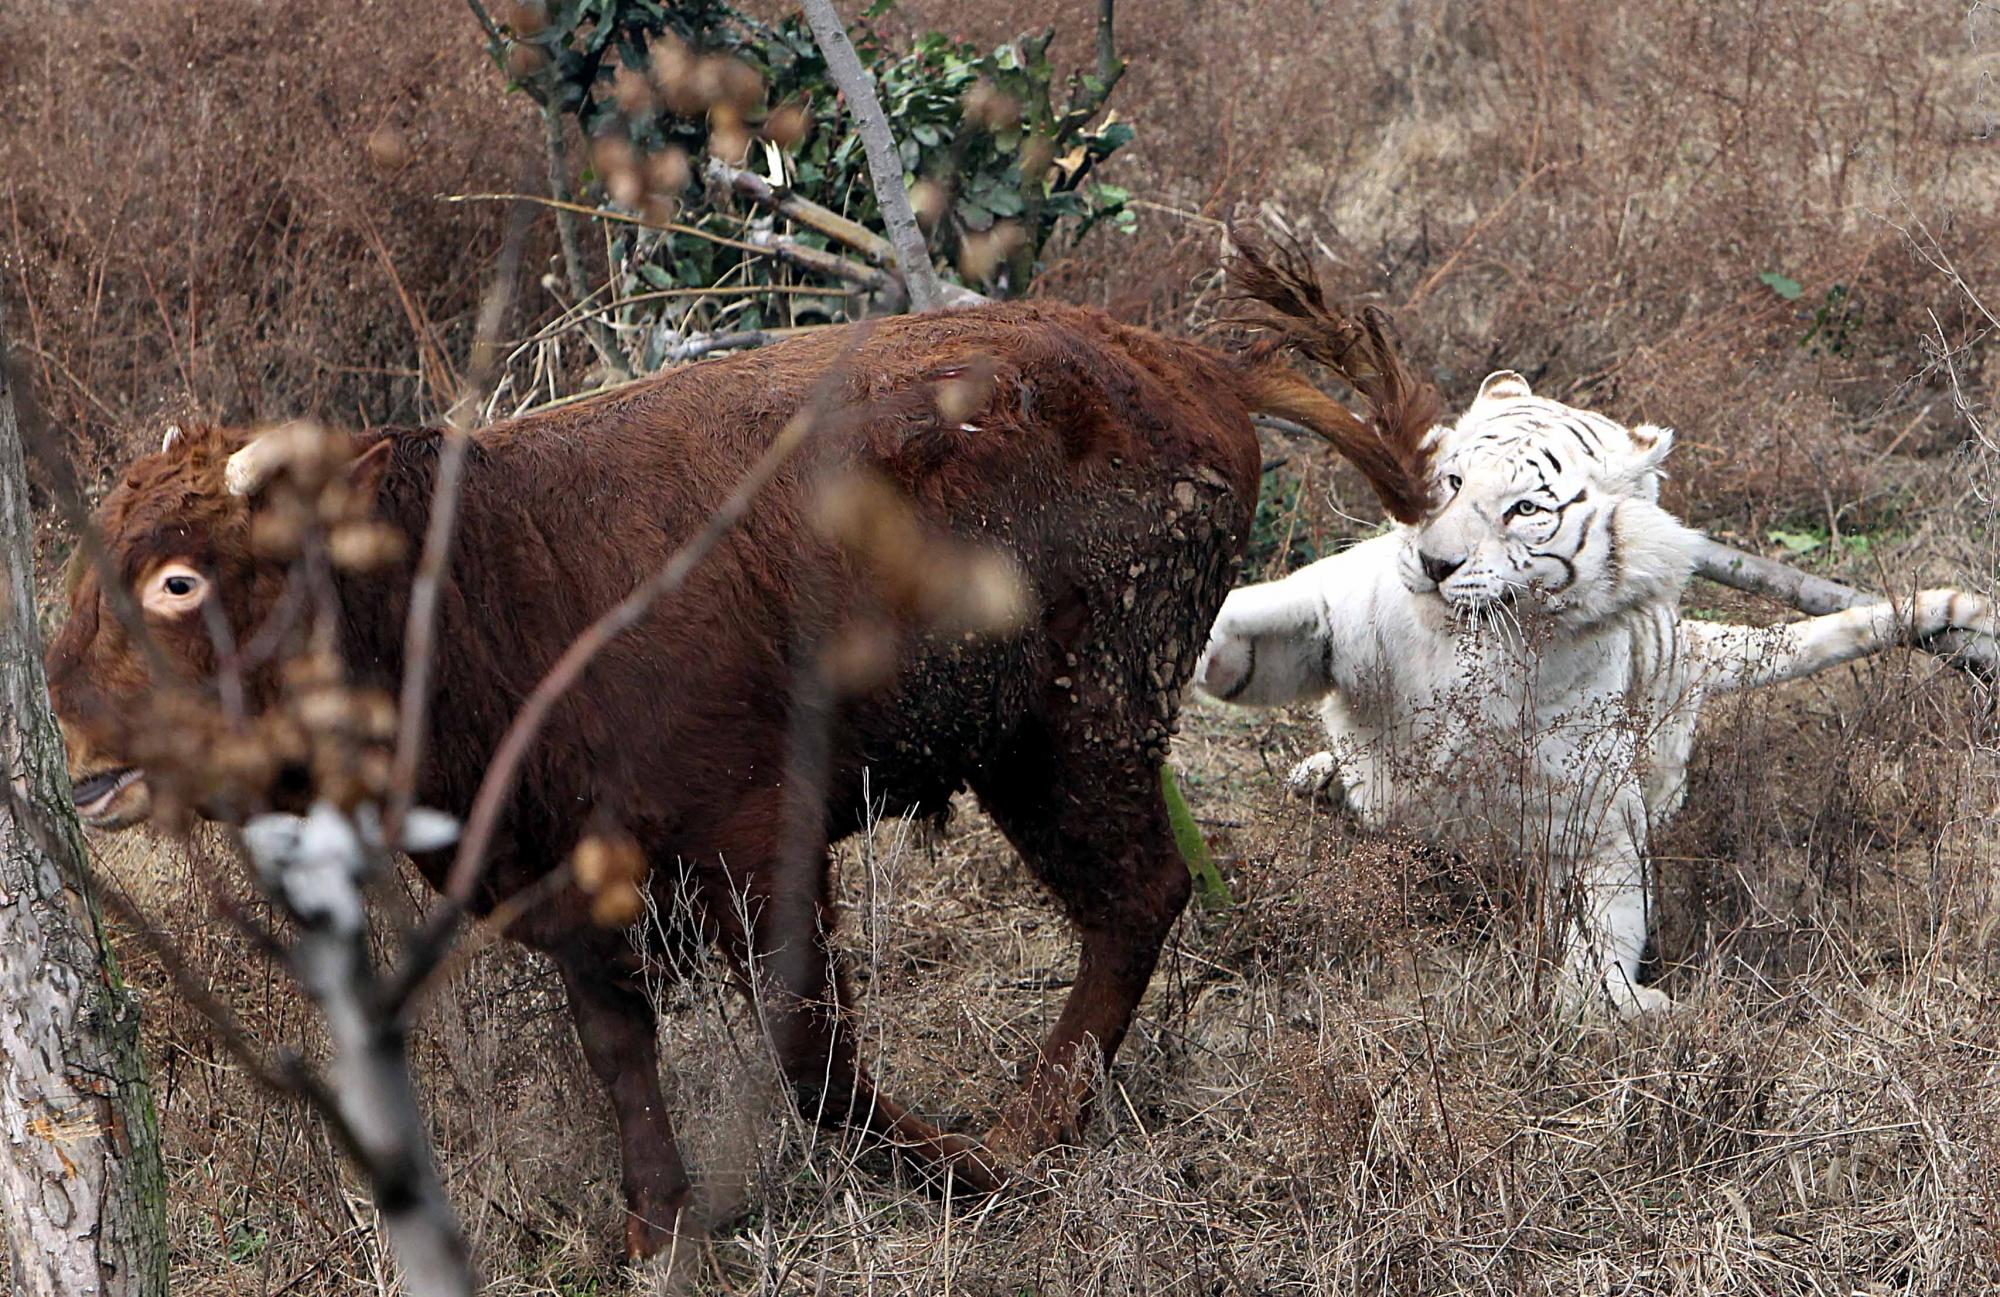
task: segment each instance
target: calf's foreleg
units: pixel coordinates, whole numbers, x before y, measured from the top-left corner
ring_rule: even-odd
[[[626,1213],[626,1251],[633,1258],[654,1255],[673,1241],[691,1186],[659,1083],[655,1013],[651,1001],[625,966],[627,954],[609,943],[614,939],[551,951],[560,970],[569,999],[576,1032],[588,1065],[611,1097],[618,1132]]]

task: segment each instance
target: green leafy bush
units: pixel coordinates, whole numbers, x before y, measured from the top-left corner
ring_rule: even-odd
[[[715,0],[553,0],[514,9],[491,29],[490,51],[516,88],[575,120],[587,138],[643,157],[732,155],[749,142],[745,168],[783,179],[795,193],[877,231],[883,230],[861,142],[841,104],[808,24],[796,12],[773,25]],[[1096,180],[1096,167],[1133,138],[1131,126],[1098,113],[1123,67],[1070,76],[1059,91],[1048,55],[1049,30],[987,50],[932,32],[899,53],[863,24],[852,35],[897,134],[908,184],[929,184],[929,247],[949,277],[987,292],[1016,295],[1027,286],[1040,253],[1058,233],[1074,241],[1100,223],[1131,229],[1126,190]],[[815,296],[796,271],[748,250],[683,230],[623,226],[609,245],[617,299],[726,284],[741,293],[726,301],[654,296],[616,318],[618,324],[664,323],[638,360],[649,365],[676,338],[716,328],[761,328],[843,317],[847,309],[845,285]],[[726,238],[741,238],[745,213],[733,200],[704,186],[699,166],[689,166],[684,183],[665,197],[681,225]],[[754,103],[738,98],[718,111],[711,95],[680,93],[676,80],[716,79],[717,57],[756,73]],[[801,228],[791,233],[804,248],[845,253],[823,233]],[[787,287],[784,296],[754,294],[758,287]],[[586,172],[585,181],[603,190],[603,175]]]

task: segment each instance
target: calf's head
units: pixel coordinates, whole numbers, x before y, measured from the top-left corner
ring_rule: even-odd
[[[192,764],[217,737],[204,722],[217,714],[224,646],[244,644],[267,624],[285,587],[290,563],[253,514],[254,498],[274,474],[313,458],[339,457],[337,489],[373,488],[388,443],[380,441],[358,460],[348,438],[328,439],[307,425],[290,425],[259,436],[217,428],[168,429],[160,450],[133,463],[98,509],[93,522],[105,552],[102,565],[78,554],[68,581],[68,618],[48,648],[46,661],[52,701],[65,740],[77,809],[85,824],[108,829],[129,827],[147,817],[166,766]],[[242,677],[242,700],[253,713],[269,699],[272,674],[268,669]],[[105,581],[116,581],[127,604],[122,613]],[[193,809],[216,814],[195,791]]]

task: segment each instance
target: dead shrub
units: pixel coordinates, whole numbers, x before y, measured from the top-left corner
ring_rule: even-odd
[[[1717,709],[1697,745],[1687,811],[1653,845],[1667,910],[1657,938],[1663,983],[1689,1011],[1626,1031],[1570,1030],[1534,1010],[1532,861],[1453,859],[1364,835],[1277,790],[1283,770],[1319,745],[1316,718],[1191,710],[1173,755],[1240,903],[1184,919],[1081,1146],[1036,1164],[1038,1195],[947,1207],[856,1144],[764,1118],[754,1031],[711,969],[660,990],[686,1071],[668,1086],[718,1217],[693,1292],[1976,1293],[2000,1280],[1990,1232],[2000,1217],[2000,922],[1992,719],[1969,684],[1923,659],[1894,655]],[[1970,276],[2000,262],[1981,75],[1993,56],[1962,11],[1901,0],[1785,8],[1743,0],[1547,5],[1530,0],[1122,4],[1119,109],[1140,131],[1108,176],[1144,201],[1139,231],[1055,249],[1039,290],[1170,328],[1210,318],[1221,220],[1263,203],[1344,261],[1343,284],[1392,308],[1409,347],[1460,403],[1489,368],[1518,367],[1549,393],[1680,429],[1668,504],[1697,523],[1764,545],[1776,527],[1823,540],[1802,562],[1867,586],[1991,577],[1993,468],[1923,342],[1937,323],[1976,415],[1996,374],[1977,312],[1890,223],[1922,219]],[[436,193],[531,186],[542,161],[532,113],[504,95],[461,8],[289,0],[111,0],[12,8],[0,17],[0,248],[37,394],[94,469],[156,439],[163,411],[390,423],[433,414],[500,236],[497,209],[437,204]],[[842,858],[843,942],[867,1007],[858,1028],[876,1072],[977,1131],[1006,1066],[1051,1026],[1070,974],[1068,935],[993,827],[967,805],[942,837],[887,827]],[[624,1289],[599,1226],[616,1214],[615,1143],[546,966],[495,942],[431,1002],[414,1042],[450,1188],[497,1295]],[[133,941],[125,972],[142,990],[168,1154],[177,1288],[198,1293],[347,1293],[376,1287],[374,1226],[319,1130],[251,1085]],[[259,1036],[313,1046],[294,998],[207,900],[215,867],[118,838],[107,862]],[[965,6],[902,0],[883,29],[943,28],[986,43],[1056,20],[1058,59],[1088,61],[1093,4]],[[1362,488],[1316,449],[1268,438],[1302,485],[1280,523],[1322,553],[1375,525]],[[1703,587],[1695,611],[1774,615]]]
[[[190,412],[235,424],[310,415],[359,426],[436,417],[449,403],[472,332],[472,316],[501,238],[499,206],[443,204],[441,194],[515,189],[538,173],[534,118],[483,60],[470,14],[454,5],[413,6],[376,0],[330,6],[301,0],[123,0],[115,7],[13,6],[0,21],[0,57],[10,92],[0,104],[0,250],[14,328],[46,411],[93,474],[156,442],[165,418]]]

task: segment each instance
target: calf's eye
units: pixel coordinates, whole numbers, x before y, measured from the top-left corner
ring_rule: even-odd
[[[141,602],[144,609],[154,614],[170,616],[183,613],[199,605],[206,595],[206,580],[198,571],[183,563],[169,563],[155,571],[143,588]]]

